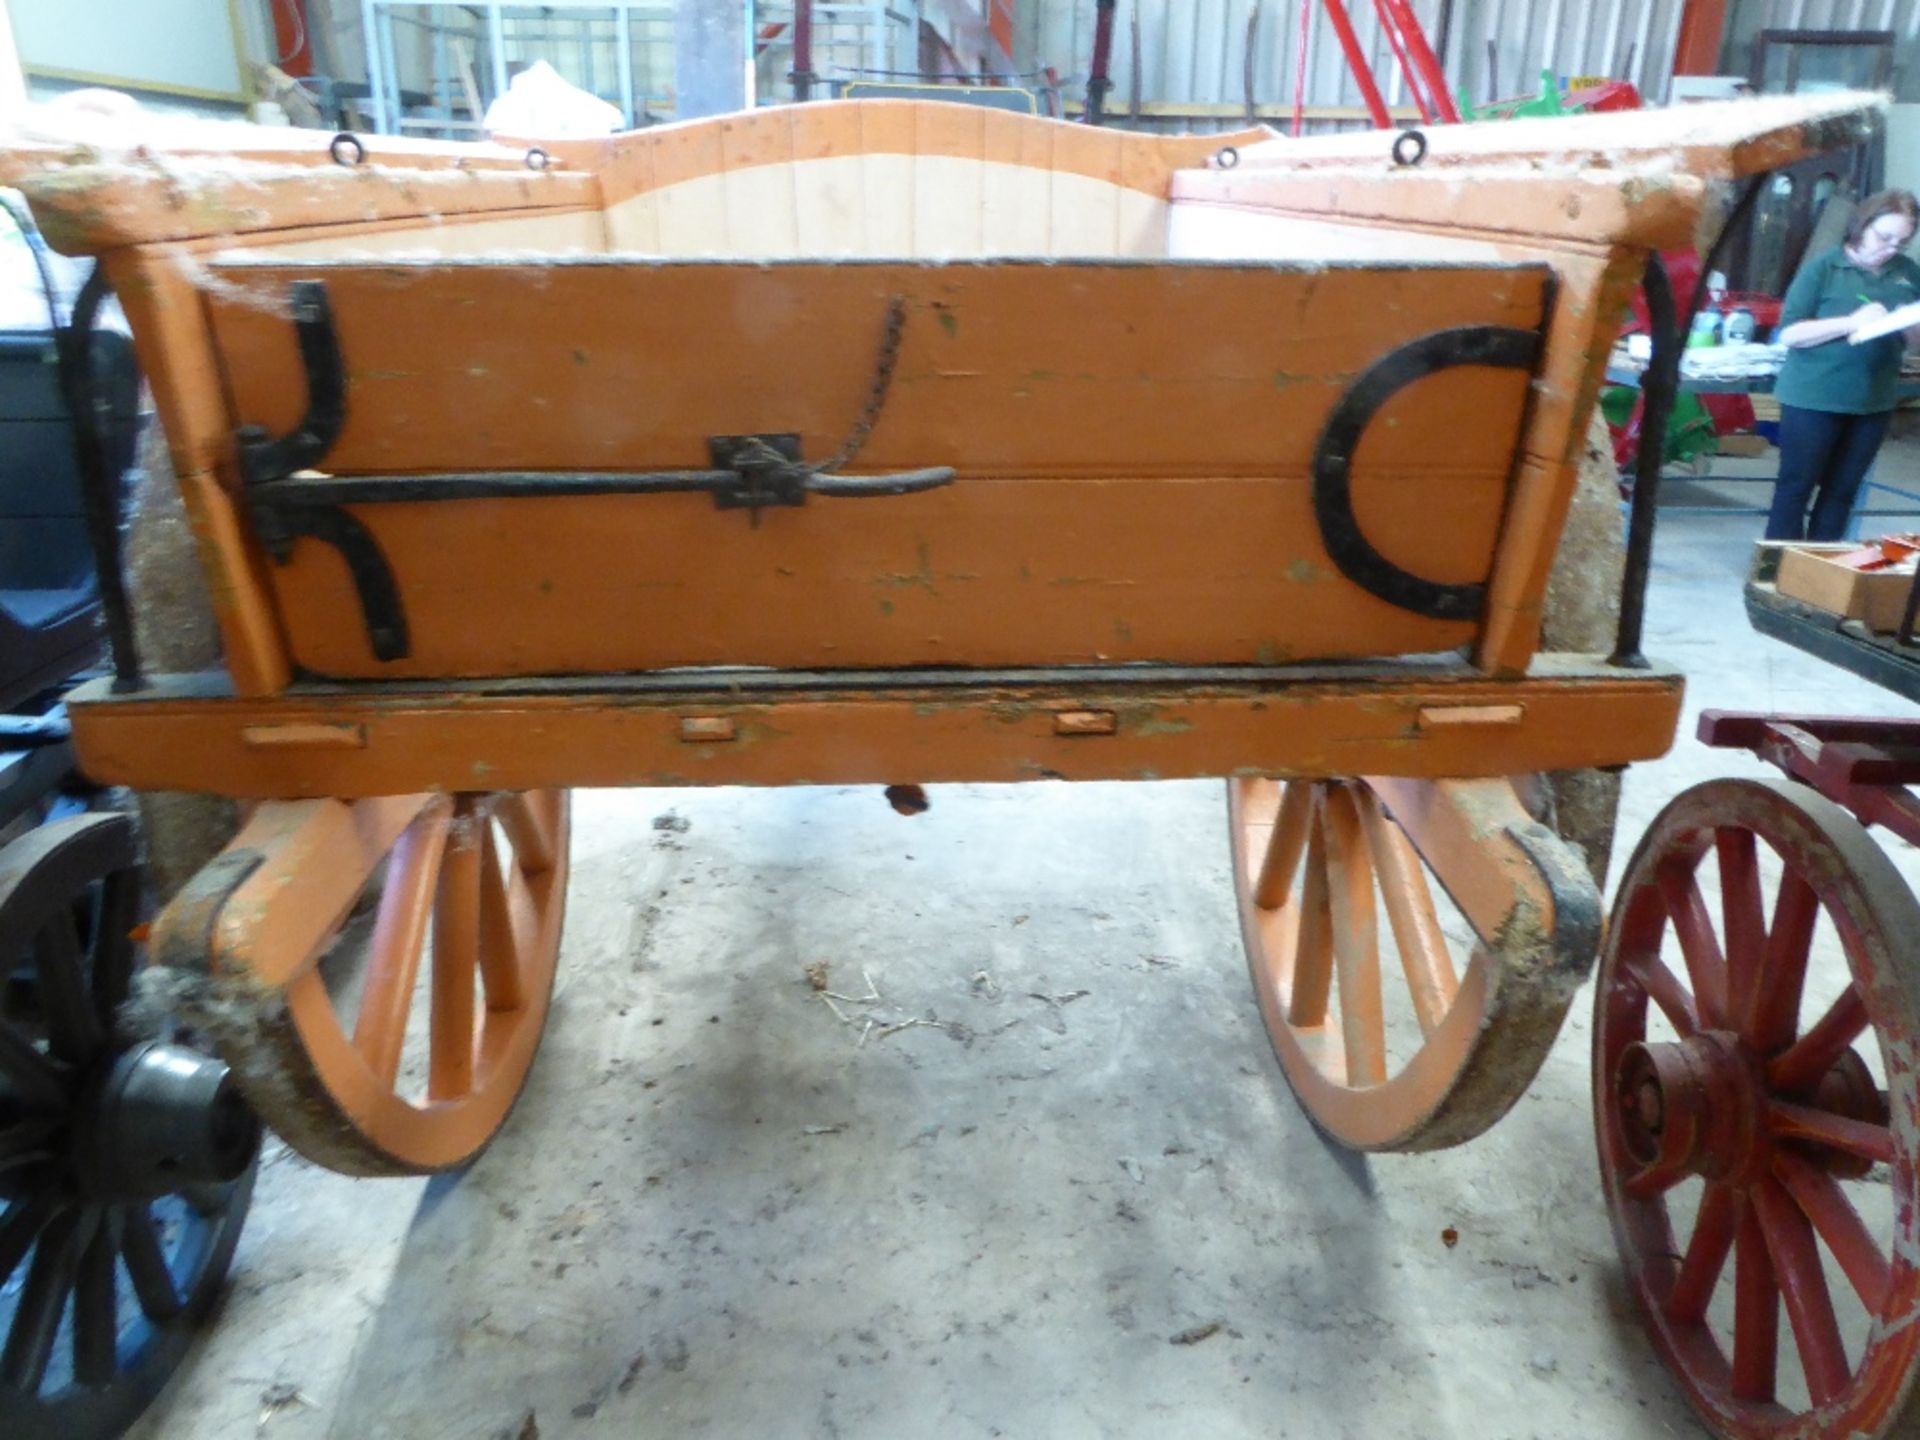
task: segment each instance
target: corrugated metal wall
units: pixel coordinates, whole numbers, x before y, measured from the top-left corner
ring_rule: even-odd
[[[1539,91],[1542,72],[1630,79],[1653,104],[1665,101],[1684,0],[1411,0],[1431,43],[1440,47],[1442,8],[1449,14],[1444,62],[1450,84],[1476,103]],[[1290,110],[1294,96],[1302,0],[1119,0],[1109,107],[1124,118],[1135,93],[1150,107],[1243,105],[1250,48],[1253,97],[1262,107]],[[1896,54],[1904,59],[1920,31],[1920,0],[1762,0],[1733,7],[1736,18],[1723,69],[1746,73],[1751,39],[1761,28],[1891,29],[1902,38]],[[1070,99],[1084,94],[1096,9],[1094,0],[1021,0],[1018,63],[1022,69],[1054,65]],[[1310,106],[1355,107],[1362,101],[1319,0],[1308,0],[1312,26],[1304,101]],[[1371,0],[1348,0],[1349,11],[1388,101],[1402,105],[1408,98]],[[1146,122],[1156,128],[1226,128],[1241,120],[1190,113]]]

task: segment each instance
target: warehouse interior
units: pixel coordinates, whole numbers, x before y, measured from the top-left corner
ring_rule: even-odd
[[[0,1440],[530,1440],[614,1436],[1881,1440],[1920,1435],[1920,20],[1920,0],[62,0],[0,1]]]

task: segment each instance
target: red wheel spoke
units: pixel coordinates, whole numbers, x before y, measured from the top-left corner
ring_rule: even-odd
[[[1706,902],[1692,872],[1676,862],[1661,867],[1658,873],[1659,887],[1683,955],[1693,989],[1700,1023],[1709,1029],[1720,1028],[1727,1013],[1727,968]]]
[[[1629,959],[1626,966],[1683,1038],[1698,1032],[1699,1022],[1692,996],[1674,973],[1654,954]]]
[[[1727,1013],[1731,1018],[1745,1015],[1751,1006],[1754,987],[1763,964],[1767,934],[1755,835],[1751,830],[1729,827],[1714,832],[1719,867],[1728,986]]]
[[[1795,1033],[1812,936],[1820,910],[1819,898],[1806,880],[1790,868],[1783,872],[1761,971],[1751,996],[1746,1021],[1739,1028],[1743,1039],[1766,1055],[1789,1044]]]
[[[1768,1064],[1767,1079],[1770,1088],[1778,1092],[1791,1093],[1811,1092],[1869,1024],[1869,1017],[1857,984],[1850,984],[1821,1018],[1797,1041]]]
[[[1738,1228],[1735,1268],[1735,1304],[1732,1393],[1739,1400],[1772,1402],[1775,1392],[1780,1294],[1765,1237],[1750,1202],[1743,1206]]]
[[[1895,1142],[1890,1128],[1787,1102],[1775,1101],[1767,1106],[1767,1123],[1777,1137],[1812,1142],[1853,1155],[1891,1165],[1895,1156]]]
[[[1651,1199],[1669,1190],[1687,1178],[1689,1173],[1685,1168],[1651,1163],[1624,1181],[1624,1189],[1629,1196],[1641,1200]]]
[[[1668,1317],[1682,1324],[1694,1323],[1703,1319],[1733,1244],[1739,1216],[1736,1192],[1729,1185],[1709,1185],[1676,1280],[1663,1305]]]
[[[1845,1387],[1851,1375],[1812,1228],[1778,1181],[1763,1178],[1750,1193],[1750,1203],[1759,1221],[1785,1303],[1810,1394],[1816,1406],[1831,1402]]]
[[[1869,1312],[1877,1315],[1884,1305],[1892,1277],[1889,1260],[1834,1177],[1794,1155],[1782,1153],[1775,1158],[1775,1172],[1835,1258]]]

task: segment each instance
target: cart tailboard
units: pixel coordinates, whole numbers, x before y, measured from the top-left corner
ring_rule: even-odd
[[[204,297],[236,422],[288,435],[327,379],[313,374],[316,330],[337,349],[343,417],[325,451],[300,458],[332,478],[254,473],[248,494],[259,532],[279,541],[270,573],[296,664],[339,678],[603,673],[680,666],[1076,665],[1118,660],[1233,664],[1431,652],[1471,640],[1496,542],[1548,303],[1547,266],[1426,262],[1326,264],[793,262],[767,265],[594,260],[216,264]],[[756,435],[812,468],[858,444],[848,477],[951,468],[953,483],[862,500],[715,488],[716,440]],[[289,297],[325,292],[305,360]],[[706,468],[706,493],[659,493],[661,476]]]

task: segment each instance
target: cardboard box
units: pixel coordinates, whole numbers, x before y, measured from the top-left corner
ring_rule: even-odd
[[[1780,594],[1831,613],[1857,620],[1876,632],[1897,632],[1914,582],[1915,571],[1907,565],[1895,570],[1863,571],[1838,563],[1836,558],[1860,549],[1855,543],[1821,544],[1807,543],[1782,545],[1775,584]]]

